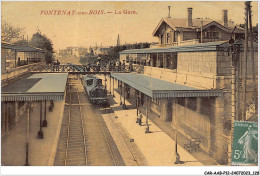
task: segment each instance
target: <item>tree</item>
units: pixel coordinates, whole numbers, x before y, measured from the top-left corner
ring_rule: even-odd
[[[44,49],[45,51],[45,57],[46,63],[52,63],[53,61],[53,45],[51,40],[49,39],[44,35],[43,36],[40,32],[36,32],[38,33],[33,34],[33,36],[30,42],[30,45],[34,47]]]
[[[28,41],[23,39],[21,40],[19,40],[13,43],[14,44],[20,46],[28,46]]]
[[[1,29],[2,30],[1,33],[1,40],[7,42],[11,43],[17,40],[23,38],[20,36],[24,33],[24,29],[19,27],[15,27],[4,21],[3,21]]]

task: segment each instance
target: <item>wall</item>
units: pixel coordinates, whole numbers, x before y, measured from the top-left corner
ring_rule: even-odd
[[[223,127],[223,121],[222,121],[224,113],[224,101],[223,97],[204,97],[200,98],[174,98],[172,106],[172,127],[175,129],[177,122],[177,130],[185,136],[189,136],[193,138],[198,138],[201,140],[200,147],[202,149],[214,158],[220,163],[225,163],[226,159],[224,155],[226,148],[222,146],[224,146],[225,139],[222,137]]]
[[[1,79],[2,87],[4,86],[13,80],[20,79],[19,77],[23,76],[24,75],[28,74],[32,71],[34,70],[41,69],[43,66],[44,68],[45,63],[41,62],[39,63],[37,63],[23,66],[15,68],[10,69],[5,71],[4,74],[2,71]]]

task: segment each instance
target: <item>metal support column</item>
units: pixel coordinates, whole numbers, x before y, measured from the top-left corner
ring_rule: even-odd
[[[46,110],[46,99],[44,103],[45,104],[44,107],[44,118],[43,122],[42,127],[47,127],[47,123]]]
[[[150,104],[149,101],[150,101],[148,96],[146,96],[146,127],[147,125],[145,133],[150,133],[149,129],[148,118],[148,112],[149,112],[148,108],[150,107],[149,104]]]
[[[39,139],[43,139],[43,135],[42,126],[42,101],[40,101],[40,129],[38,133],[38,137]]]
[[[109,77],[109,94],[111,94],[111,74]]]
[[[123,101],[124,99],[122,107],[124,109],[126,109],[125,98],[126,100],[126,84],[124,82],[123,95]]]
[[[138,114],[139,116],[138,112],[138,108],[139,104],[138,105],[139,101],[139,93],[136,89],[136,103],[137,115],[137,119],[136,123],[138,123]]]
[[[174,164],[183,164],[183,161],[180,160],[180,155],[178,153],[178,144],[177,140],[178,126],[178,118],[176,114],[176,108],[177,110],[176,105],[176,99],[174,99],[175,113],[174,111],[175,115],[175,158],[176,156]]]
[[[26,129],[27,127],[26,134],[26,157],[25,166],[29,166],[29,144],[30,128],[29,130],[30,126],[30,104],[28,101],[27,108],[27,114]]]
[[[120,94],[120,105],[122,105],[122,82],[121,80],[120,87],[120,92],[119,90]]]
[[[113,78],[113,87],[112,96],[115,97],[114,94],[114,79],[116,78]]]
[[[107,94],[107,87],[106,80],[107,82],[106,74],[104,75],[105,77],[105,90]]]

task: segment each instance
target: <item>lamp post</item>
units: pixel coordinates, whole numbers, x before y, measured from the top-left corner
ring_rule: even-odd
[[[111,94],[111,74],[109,77],[109,94]]]
[[[44,118],[43,122],[42,127],[47,127],[47,123],[46,112],[46,99],[44,103],[45,104],[44,107]]]
[[[29,135],[30,129],[29,130],[30,124],[30,104],[31,106],[30,102],[28,102],[27,107],[27,114],[26,129],[27,127],[26,132],[26,159],[25,166],[29,166],[29,137],[30,133]]]
[[[176,102],[177,104],[176,100],[174,100],[174,104],[175,108],[174,107],[175,115],[175,158],[176,156],[174,164],[183,164],[183,161],[180,160],[180,155],[178,153],[178,147],[177,147],[178,145],[177,140],[178,126],[178,119],[176,115]]]
[[[114,92],[114,79],[116,78],[113,78],[113,89],[112,93],[113,95],[111,96],[115,97]]]
[[[146,100],[146,127],[147,125],[145,133],[150,133],[149,129],[148,118],[148,107],[150,107],[149,104],[149,98],[147,95]]]
[[[136,123],[139,123],[138,118],[138,106],[139,94],[137,90],[136,91],[136,104],[137,114],[137,118]]]
[[[40,129],[38,133],[38,137],[39,139],[43,139],[43,135],[42,126],[42,101],[40,101]]]

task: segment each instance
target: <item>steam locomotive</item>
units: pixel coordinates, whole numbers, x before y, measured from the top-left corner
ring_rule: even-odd
[[[90,99],[93,104],[96,104],[104,106],[108,106],[107,95],[107,94],[106,90],[102,84],[102,79],[95,77],[97,76],[93,76],[87,75],[89,76],[83,75],[82,74],[81,80],[86,93],[87,93]]]

